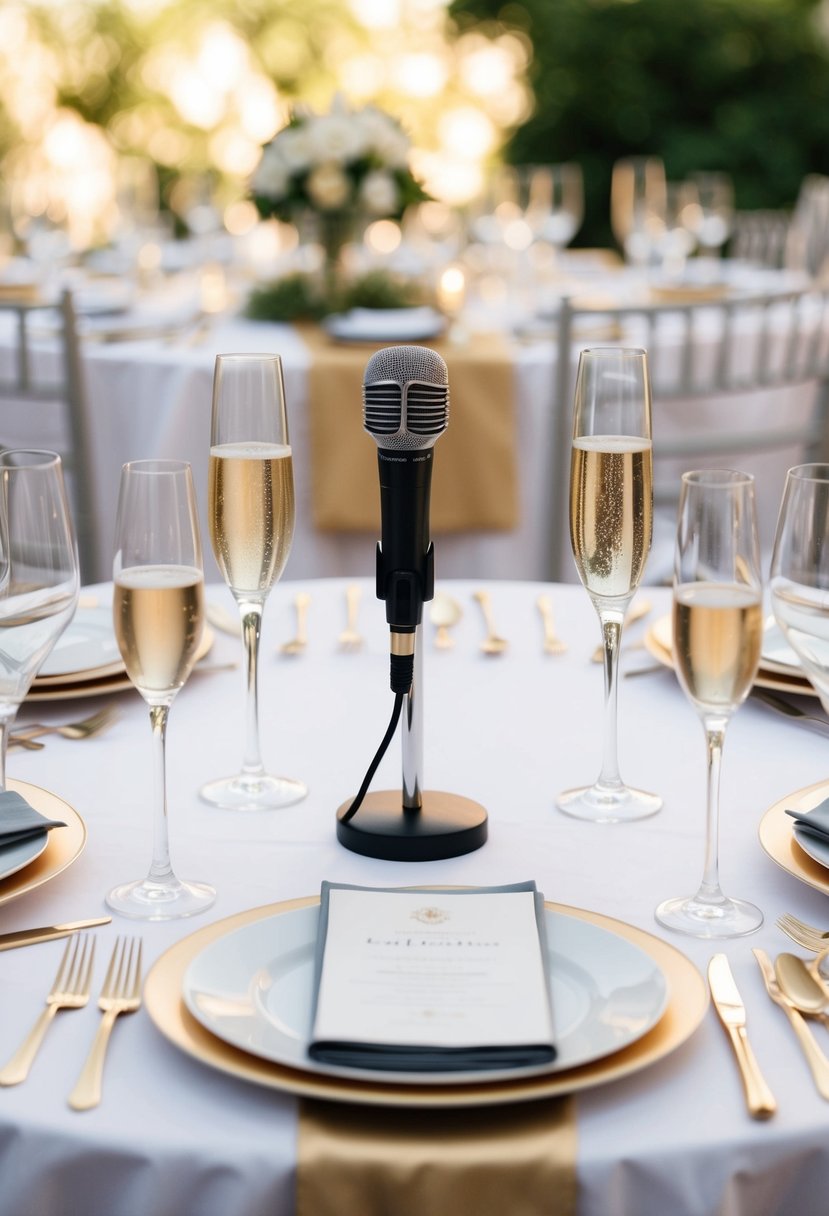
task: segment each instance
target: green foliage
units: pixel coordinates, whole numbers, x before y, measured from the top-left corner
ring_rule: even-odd
[[[342,309],[356,308],[391,309],[413,306],[421,302],[421,293],[416,283],[392,275],[385,271],[373,271],[357,278],[344,286],[340,303]]]
[[[305,274],[293,274],[253,290],[246,304],[245,315],[251,319],[273,321],[318,320],[327,315],[358,307],[380,309],[391,309],[411,306],[421,302],[420,291],[415,284],[392,275],[385,271],[372,271],[340,285],[332,296],[326,296],[323,282],[320,278]]]
[[[609,241],[609,183],[613,161],[626,154],[649,153],[663,156],[669,178],[678,180],[694,170],[724,169],[733,175],[739,209],[790,207],[806,172],[829,172],[829,46],[820,26],[821,0],[514,0],[454,0],[451,11],[462,29],[483,19],[520,28],[534,45],[531,81],[536,97],[535,114],[512,138],[506,153],[512,163],[579,161],[585,175],[586,219],[576,244],[603,244]]]

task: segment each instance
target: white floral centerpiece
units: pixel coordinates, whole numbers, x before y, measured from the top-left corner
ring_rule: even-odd
[[[398,121],[372,104],[352,110],[340,95],[336,96],[328,113],[298,112],[265,148],[251,182],[251,196],[261,216],[301,224],[309,216],[313,217],[325,255],[327,290],[333,291],[337,266],[343,245],[353,236],[358,221],[401,217],[407,206],[428,197],[408,167],[410,142]]]

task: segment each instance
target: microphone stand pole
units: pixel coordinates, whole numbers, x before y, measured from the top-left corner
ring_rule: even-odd
[[[342,804],[337,811],[337,837],[340,843],[353,852],[376,858],[395,861],[427,861],[447,859],[474,851],[486,842],[488,830],[487,811],[478,803],[465,797],[447,792],[423,790],[423,681],[422,628],[419,624],[415,633],[414,678],[403,707],[402,722],[402,790],[369,791],[353,818],[343,821],[343,815],[350,809],[352,798]]]

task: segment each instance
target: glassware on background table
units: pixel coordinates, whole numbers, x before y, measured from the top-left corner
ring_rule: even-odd
[[[731,233],[734,219],[734,193],[732,181],[728,174],[721,172],[698,172],[690,176],[697,193],[697,202],[692,229],[697,241],[701,255],[718,256]]]
[[[774,541],[770,578],[771,605],[777,622],[819,695],[823,708],[829,713],[829,542],[829,464],[813,463],[794,467],[788,471]]]
[[[621,158],[613,165],[611,187],[611,224],[614,235],[628,262],[634,266],[647,267],[654,262],[665,229],[666,183],[664,164],[659,158],[651,156]]]
[[[129,917],[157,921],[186,917],[207,909],[215,901],[216,890],[205,883],[180,881],[172,870],[169,851],[166,785],[166,730],[170,706],[193,668],[204,625],[204,580],[196,501],[189,463],[170,460],[141,460],[122,466],[115,533],[113,619],[116,638],[130,680],[148,705],[153,741],[153,786],[154,814],[152,863],[146,878],[118,885],[105,897],[110,909]]]
[[[651,545],[653,504],[652,481],[651,394],[646,351],[637,349],[595,348],[581,351],[576,381],[570,489],[570,537],[578,573],[598,613],[604,648],[605,703],[603,756],[600,776],[592,786],[564,791],[557,800],[558,808],[571,816],[599,822],[633,821],[656,813],[663,803],[659,796],[625,786],[620,777],[617,753],[618,664],[624,614],[639,584]]]
[[[5,767],[8,732],[37,672],[76,611],[79,589],[79,565],[60,457],[53,452],[33,449],[10,449],[0,453],[0,788],[5,789]]]
[[[720,769],[726,725],[750,691],[758,667],[762,644],[762,591],[753,476],[732,470],[704,470],[683,474],[675,555],[673,602],[673,656],[680,684],[701,719],[705,734],[708,760],[705,860],[702,880],[695,895],[664,900],[656,910],[656,920],[666,927],[699,938],[720,939],[750,934],[762,924],[763,913],[752,904],[724,896],[719,882],[718,847]]]
[[[551,246],[558,253],[570,243],[582,224],[584,209],[583,179],[580,165],[576,163],[528,165],[520,167],[521,200],[525,219],[535,239],[540,240]]]
[[[295,506],[292,455],[289,439],[281,360],[277,355],[217,355],[213,387],[208,510],[213,550],[218,566],[238,605],[246,654],[246,739],[242,770],[235,776],[215,780],[202,787],[201,796],[213,805],[235,810],[277,809],[297,802],[307,795],[307,786],[297,779],[273,776],[266,772],[261,757],[258,714],[258,654],[264,604],[272,588],[281,575],[290,552],[295,522]]]

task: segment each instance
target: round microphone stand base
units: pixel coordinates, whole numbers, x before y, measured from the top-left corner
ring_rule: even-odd
[[[350,807],[352,800],[342,803],[337,812],[337,838],[343,846],[356,853],[375,858],[393,861],[430,861],[446,859],[467,854],[481,847],[487,840],[488,824],[487,813],[481,805],[465,797],[440,791],[425,791],[422,795],[422,805],[419,810],[403,807],[401,790],[370,792],[352,819],[343,822],[343,817]]]

